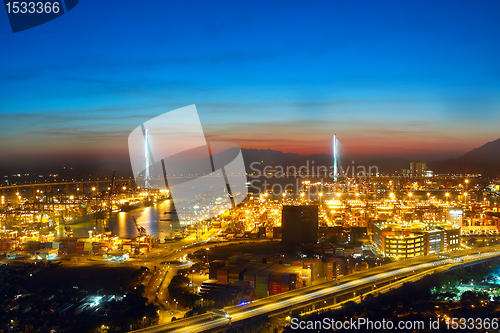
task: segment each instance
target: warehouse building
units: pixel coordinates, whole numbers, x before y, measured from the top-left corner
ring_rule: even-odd
[[[385,256],[400,258],[409,258],[424,255],[442,253],[460,249],[460,228],[453,224],[444,222],[442,223],[409,223],[401,224],[386,222],[388,223],[377,223],[373,224],[373,250]]]
[[[302,205],[300,206],[283,206],[282,213],[282,241],[284,244],[295,245],[308,244],[312,243],[316,244],[318,239],[318,205]]]

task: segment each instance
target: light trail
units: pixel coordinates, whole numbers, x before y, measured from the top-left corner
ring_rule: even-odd
[[[232,322],[246,319],[263,314],[285,309],[290,310],[297,306],[301,306],[318,299],[318,301],[323,297],[332,295],[338,292],[365,285],[370,285],[371,283],[403,275],[410,272],[416,272],[458,263],[457,259],[444,259],[433,262],[417,264],[413,266],[404,267],[351,281],[338,285],[327,287],[301,295],[295,296],[281,300],[269,299],[263,299],[263,305],[256,302],[243,306],[226,309],[231,318]],[[182,322],[155,326],[136,331],[137,332],[152,332],[150,333],[163,332],[181,333],[188,332],[200,332],[217,328],[223,326],[229,325],[229,319],[219,318],[210,321],[210,315],[205,314]],[[462,256],[461,258],[467,262],[495,256],[500,256],[500,251],[496,251]],[[298,292],[306,290],[297,289]],[[182,325],[182,327],[175,327],[178,325]]]

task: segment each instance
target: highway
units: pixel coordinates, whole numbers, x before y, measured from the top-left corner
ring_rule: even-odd
[[[246,305],[229,307],[225,309],[231,319],[231,323],[236,324],[241,321],[261,315],[287,311],[314,302],[351,290],[361,289],[394,277],[395,279],[412,275],[427,270],[435,268],[441,271],[463,263],[459,260],[447,259],[439,259],[436,255],[412,260],[401,261],[393,264],[349,276],[341,281],[332,281],[319,284],[309,288],[304,288],[258,300]],[[216,330],[227,328],[229,324],[229,319],[221,317],[216,317],[212,321],[210,313],[188,318],[135,331],[133,332],[174,332],[178,333],[185,332],[200,332]],[[461,260],[466,263],[500,255],[500,252],[493,248],[489,249],[483,248],[479,254],[477,250],[461,251]]]
[[[186,255],[203,249],[242,243],[242,240],[217,243],[207,243],[209,240],[217,235],[218,229],[212,229],[206,233],[197,241],[194,234],[187,237],[180,241],[168,244],[161,244],[160,247],[153,250],[146,256],[142,256],[130,259],[129,264],[143,265],[149,267],[152,272],[155,265],[160,271],[157,275],[153,272],[155,276],[152,281],[151,285],[146,286],[146,291],[145,295],[151,303],[161,304],[163,308],[170,308],[172,311],[160,311],[160,323],[169,323],[173,316],[182,318],[188,309],[183,309],[177,305],[169,298],[168,291],[168,286],[171,280],[176,274],[178,269],[191,267],[193,263],[186,259]],[[162,263],[172,261],[180,261],[183,263],[171,265]],[[246,240],[245,243],[250,242],[266,242],[269,240]]]

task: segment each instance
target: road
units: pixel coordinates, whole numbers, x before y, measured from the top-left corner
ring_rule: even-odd
[[[200,237],[199,239],[193,234],[181,240],[169,243],[164,243],[153,249],[148,254],[138,255],[133,255],[128,261],[113,262],[106,259],[101,256],[90,256],[87,254],[72,256],[70,261],[63,261],[63,265],[74,266],[96,266],[119,267],[128,266],[137,268],[144,266],[149,268],[149,273],[144,280],[145,287],[146,287],[144,296],[147,297],[149,302],[156,304],[160,304],[161,308],[160,313],[160,324],[171,322],[172,317],[183,318],[185,313],[190,309],[184,309],[170,299],[168,293],[168,285],[178,269],[191,267],[193,263],[186,259],[187,255],[203,249],[237,244],[244,242],[265,242],[270,241],[265,239],[249,240],[239,240],[224,242],[214,242],[208,243],[212,238],[218,235],[219,229],[211,229]],[[164,262],[180,261],[180,264],[162,264]],[[156,266],[157,271],[153,270]],[[31,261],[33,259],[24,259]]]
[[[161,305],[162,309],[160,312],[160,324],[171,322],[172,317],[183,318],[185,313],[190,309],[183,309],[170,298],[168,294],[168,285],[179,269],[191,267],[193,263],[186,259],[187,255],[203,249],[241,243],[241,240],[218,243],[207,243],[211,238],[216,236],[219,230],[217,229],[211,229],[198,240],[192,235],[180,241],[172,243],[162,244],[147,255],[140,256],[130,259],[128,263],[134,263],[140,265],[147,266],[155,277],[151,280],[151,284],[146,286],[146,296],[150,302]],[[164,262],[180,261],[180,264],[162,264]],[[251,240],[251,242],[265,242],[270,240]],[[153,271],[155,266],[160,271],[156,273]],[[250,242],[249,239],[244,242]],[[149,281],[150,277],[145,280]]]
[[[304,288],[266,298],[241,306],[234,306],[225,308],[233,324],[261,315],[281,312],[294,309],[312,302],[320,301],[325,297],[329,297],[350,290],[360,289],[388,279],[394,277],[395,279],[411,275],[434,268],[445,269],[462,263],[451,259],[439,259],[436,255],[412,260],[406,260],[398,262],[375,269],[352,275],[344,279],[338,284],[334,281],[322,283],[309,288]],[[185,332],[202,332],[227,328],[229,324],[228,318],[217,317],[211,321],[211,314],[205,314],[165,324],[150,327],[134,332],[174,332],[178,333]],[[489,249],[485,248],[479,253],[475,250],[461,251],[460,254],[465,262],[471,262],[494,256],[499,256],[500,252],[493,248]]]

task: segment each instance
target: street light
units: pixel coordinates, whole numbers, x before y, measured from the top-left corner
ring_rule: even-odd
[[[192,272],[191,281],[193,289],[194,291],[194,275],[195,271],[193,268]]]

